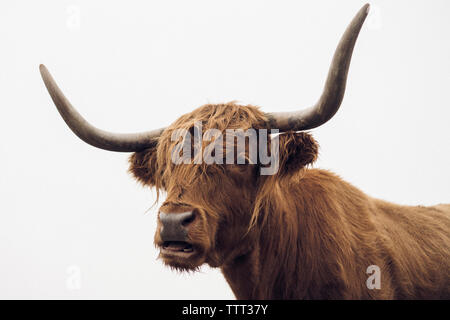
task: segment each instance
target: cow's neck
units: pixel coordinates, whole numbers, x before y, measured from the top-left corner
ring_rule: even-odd
[[[348,223],[347,219],[358,219],[364,224],[366,210],[360,205],[366,196],[336,176],[325,171],[310,170],[297,185],[290,185],[289,194],[279,191],[287,186],[276,186],[271,193],[265,194],[266,204],[273,211],[267,212],[265,225],[258,232],[257,242],[251,251],[222,266],[222,271],[237,299],[281,299],[326,298],[338,291],[343,284],[338,281],[339,277],[334,277],[340,263],[346,265],[347,256],[338,245],[350,240],[341,226]],[[338,202],[333,203],[330,197],[334,199],[347,198],[347,204],[357,208],[358,217],[348,217]],[[316,182],[320,176],[322,183],[319,187]],[[349,249],[354,243],[347,243]],[[323,275],[330,276],[323,280]]]

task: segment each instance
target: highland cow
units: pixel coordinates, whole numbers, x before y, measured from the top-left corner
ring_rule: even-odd
[[[155,244],[159,247],[161,260],[170,267],[181,270],[196,270],[203,264],[220,268],[237,299],[450,299],[450,205],[422,206],[403,206],[372,198],[334,174],[324,170],[310,168],[318,156],[318,144],[307,130],[320,126],[333,117],[342,101],[353,48],[370,6],[365,5],[357,14],[343,35],[334,55],[323,94],[315,105],[302,111],[266,113],[254,106],[231,103],[205,105],[181,117],[167,128],[136,134],[119,134],[102,131],[92,126],[75,110],[64,96],[45,67],[41,65],[40,70],[46,86],[61,115],[71,129],[84,141],[96,147],[113,151],[134,152],[130,158],[130,172],[142,184],[166,193],[167,197],[159,210]],[[261,170],[266,165],[257,158],[250,158],[248,145],[232,156],[243,156],[245,163],[210,163],[190,161],[175,164],[172,160],[173,151],[179,141],[173,139],[174,131],[182,129],[193,134],[195,123],[201,123],[204,130],[215,129],[226,135],[228,129],[279,129],[278,142],[278,170],[272,175],[260,175]],[[379,282],[375,287],[368,285],[368,270],[379,270]],[[237,150],[235,139],[226,139],[222,146]],[[208,147],[208,141],[200,141],[201,149]],[[215,158],[225,155],[215,149]],[[273,143],[269,138],[267,146]]]

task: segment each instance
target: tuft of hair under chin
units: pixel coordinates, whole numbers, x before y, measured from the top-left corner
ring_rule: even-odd
[[[176,272],[180,274],[183,273],[185,273],[192,274],[200,271],[200,266],[196,266],[187,264],[169,263],[159,256],[158,255],[158,259],[162,260],[163,264],[171,269],[171,270]]]

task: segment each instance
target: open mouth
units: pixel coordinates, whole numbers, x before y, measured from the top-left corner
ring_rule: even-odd
[[[182,257],[186,258],[194,254],[195,251],[192,245],[187,242],[181,241],[166,241],[162,244],[161,249],[161,253],[165,255],[170,255]]]

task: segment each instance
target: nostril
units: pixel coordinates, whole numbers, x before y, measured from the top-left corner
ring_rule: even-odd
[[[190,215],[184,218],[181,223],[183,227],[184,226],[185,227],[190,224],[194,221],[196,216],[194,212],[191,212]]]

